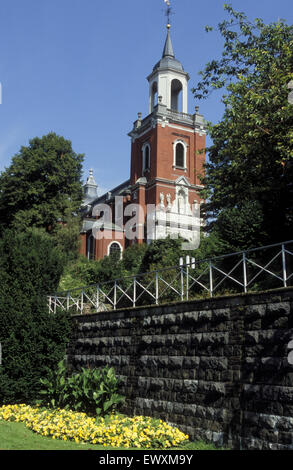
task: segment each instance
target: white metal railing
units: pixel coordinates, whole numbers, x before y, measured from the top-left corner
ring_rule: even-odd
[[[159,304],[170,301],[181,301],[204,297],[212,297],[217,293],[224,294],[254,291],[293,286],[293,240],[281,243],[216,257],[211,259],[194,260],[190,263],[142,274],[71,290],[64,293],[58,293],[48,296],[48,305],[50,313],[56,313],[58,308],[78,314],[87,313],[93,313],[143,305]]]

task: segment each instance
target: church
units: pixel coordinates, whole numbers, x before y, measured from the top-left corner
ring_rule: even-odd
[[[200,217],[200,191],[203,187],[201,181],[204,170],[206,126],[205,120],[196,107],[194,114],[188,114],[188,82],[190,77],[181,64],[175,57],[170,31],[170,24],[167,24],[167,35],[161,59],[156,64],[147,78],[149,84],[148,115],[143,118],[140,112],[129,134],[131,142],[130,178],[102,196],[98,196],[98,187],[91,169],[84,188],[84,200],[81,208],[83,221],[81,233],[81,253],[89,259],[99,259],[117,252],[122,257],[124,250],[134,243],[149,243],[154,240],[170,237],[180,237],[190,243],[193,248],[198,246],[202,221]]]

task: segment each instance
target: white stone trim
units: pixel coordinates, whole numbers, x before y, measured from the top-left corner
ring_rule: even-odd
[[[207,133],[206,130],[197,128],[190,129],[183,127],[175,125],[168,123],[167,124],[168,127],[183,131],[189,132],[193,134],[203,134],[205,135]]]

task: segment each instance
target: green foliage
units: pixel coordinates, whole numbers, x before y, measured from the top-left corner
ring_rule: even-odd
[[[80,213],[76,213],[72,214],[67,209],[65,217],[66,223],[64,224],[57,224],[52,233],[56,245],[62,252],[66,257],[66,262],[72,262],[78,259],[79,254],[80,240],[80,232],[82,223]]]
[[[46,375],[45,368],[58,362],[64,354],[65,347],[69,332],[69,318],[67,314],[59,312],[54,316],[48,314],[47,300],[46,296],[57,287],[63,268],[63,256],[56,247],[51,237],[40,230],[34,229],[26,232],[16,233],[10,230],[6,231],[0,242],[0,341],[2,345],[2,365],[0,369],[0,402],[4,403],[25,401],[30,404],[37,396],[40,388],[39,379]]]
[[[73,151],[71,142],[53,133],[41,137],[32,139],[27,147],[21,147],[19,153],[14,156],[11,164],[0,176],[0,231],[10,228],[21,230],[25,230],[30,227],[42,228],[56,235],[58,245],[62,244],[65,252],[77,251],[77,229],[78,221],[73,222],[73,214],[78,213],[82,200],[82,184],[81,179],[83,155],[77,154]],[[64,231],[60,233],[61,226],[66,227]]]
[[[180,257],[185,254],[189,254],[191,252],[182,251],[182,244],[185,241],[181,238],[175,239],[169,238],[165,238],[167,239],[155,240],[149,245],[147,247],[144,257],[143,257],[139,271],[144,273],[173,266],[178,266]]]
[[[77,261],[70,264],[66,267],[63,275],[61,278],[58,291],[61,292],[84,286],[95,284],[100,284],[117,279],[123,279],[140,274],[171,267],[179,265],[179,258],[189,255],[198,259],[205,259],[229,252],[229,244],[224,242],[215,232],[208,236],[201,236],[201,242],[199,248],[195,250],[189,251],[182,250],[183,239],[173,239],[169,238],[155,241],[148,245],[144,244],[140,245],[136,244],[128,248],[124,251],[122,260],[113,259],[110,255],[102,260],[94,261],[88,260],[81,255]]]
[[[148,245],[144,243],[145,244],[135,244],[125,250],[123,254],[123,261],[122,259],[123,270],[129,275],[135,275],[139,272],[141,272],[141,267],[142,261],[148,248]]]
[[[266,241],[266,235],[260,228],[262,227],[264,215],[260,203],[256,201],[245,201],[243,203],[231,208],[228,208],[220,212],[215,228],[224,239],[229,249],[228,251],[235,252],[240,251],[244,248],[252,248],[264,245]]]
[[[66,367],[63,359],[58,364],[56,371],[52,371],[48,367],[48,373],[46,378],[41,378],[40,382],[43,388],[40,390],[40,394],[44,399],[39,401],[40,404],[44,402],[44,405],[53,408],[61,408],[66,406],[66,400],[68,400],[69,396],[67,392],[68,387],[66,381]]]
[[[87,368],[89,369],[82,368],[80,372],[67,377],[67,370],[64,361],[60,361],[56,370],[50,371],[48,378],[40,380],[43,387],[41,391],[43,398],[39,403],[53,408],[60,407],[93,415],[103,415],[114,411],[120,403],[124,402],[124,397],[118,393],[118,389],[119,383],[116,377],[114,369],[106,367],[100,370]]]
[[[214,231],[207,236],[205,233],[201,232],[201,238],[199,247],[191,253],[193,257],[197,260],[203,260],[213,258],[230,252],[230,245],[220,237],[216,231]]]
[[[60,280],[60,284],[58,290],[61,292],[83,286],[100,283],[101,284],[110,281],[136,275],[140,270],[142,260],[147,249],[147,244],[139,245],[135,244],[124,251],[122,260],[118,259],[114,256],[106,256],[104,259],[95,261],[89,260],[83,256],[79,256],[77,260],[70,263],[66,266],[63,275]]]
[[[218,124],[208,126],[213,145],[209,148],[209,162],[206,167],[206,177],[202,180],[205,187],[202,196],[208,199],[207,214],[212,220],[218,217],[218,222],[214,222],[209,225],[209,230],[216,228],[220,237],[241,248],[282,241],[292,238],[293,208],[293,106],[288,103],[288,83],[293,77],[293,27],[286,24],[283,20],[267,25],[259,18],[251,24],[243,13],[235,12],[229,4],[224,6],[230,18],[219,24],[219,30],[224,40],[223,56],[218,60],[211,60],[201,74],[201,80],[193,92],[197,99],[206,98],[212,89],[227,88],[223,100],[225,107],[224,115]]]

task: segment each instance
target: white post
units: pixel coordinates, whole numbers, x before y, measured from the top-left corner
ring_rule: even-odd
[[[83,313],[84,299],[84,290],[82,290],[81,295],[81,315]]]
[[[209,265],[210,281],[210,297],[213,297],[213,270],[212,272],[213,265],[212,267],[212,262],[210,261]]]
[[[133,307],[137,306],[136,305],[136,277],[134,277],[133,282]]]
[[[189,264],[187,264],[186,269],[186,300],[189,300]]]
[[[97,287],[97,299],[96,308],[97,312],[99,311],[100,297],[100,293],[99,284]]]
[[[117,296],[117,282],[115,279],[114,286],[114,310],[116,310]]]
[[[247,271],[246,258],[246,254],[244,251],[243,256],[243,274],[244,284],[243,282],[244,286],[244,292],[247,293]]]
[[[283,277],[283,281],[284,287],[287,287],[287,276],[286,263],[286,259],[285,246],[286,245],[282,244],[282,263]]]
[[[181,299],[183,302],[184,298],[184,271],[182,266],[180,267],[181,275]]]

